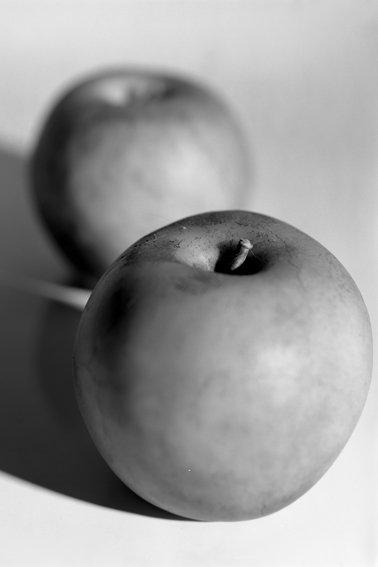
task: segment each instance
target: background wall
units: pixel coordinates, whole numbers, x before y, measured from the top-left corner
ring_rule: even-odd
[[[31,1],[16,1],[0,3],[0,68],[1,74],[0,105],[0,144],[26,156],[38,132],[42,119],[62,89],[85,73],[108,66],[128,64],[152,66],[191,75],[218,89],[234,107],[249,137],[254,176],[250,207],[280,217],[307,231],[331,248],[358,278],[373,242],[369,229],[375,223],[378,134],[377,2],[371,1],[246,0],[130,1],[101,0]],[[352,249],[348,237],[351,231],[360,234]],[[369,294],[373,294],[368,283],[364,283]]]
[[[281,218],[310,234],[331,250],[350,271],[365,297],[376,335],[378,328],[378,65],[378,2],[366,0],[171,0],[71,0],[59,1],[35,0],[1,1],[0,8],[0,188],[2,196],[3,218],[0,228],[0,253],[4,265],[43,277],[61,278],[65,269],[31,212],[26,177],[27,158],[46,112],[64,87],[84,74],[107,66],[144,65],[187,74],[208,83],[228,100],[238,115],[248,137],[253,174],[250,192],[250,209]],[[287,510],[260,522],[224,528],[230,539],[225,543],[221,527],[203,527],[209,542],[191,525],[182,540],[177,527],[158,528],[165,544],[154,540],[156,545],[168,549],[177,541],[176,565],[250,565],[280,565],[373,565],[377,558],[376,540],[378,503],[377,494],[377,381],[376,377],[362,418],[344,453],[323,480],[304,498]],[[91,509],[91,520],[82,507],[64,502],[61,515],[65,520],[49,534],[59,547],[57,533],[71,534],[67,514],[101,532],[101,517]],[[129,557],[120,540],[112,517],[113,537],[103,536],[102,545],[113,549],[114,565]],[[32,489],[23,498],[48,511],[52,501]],[[7,478],[7,493],[20,502],[23,489]],[[75,540],[76,559],[83,550],[80,542]],[[52,559],[47,552],[39,556],[40,561]],[[214,549],[225,549],[222,561]],[[95,551],[88,565],[96,564]],[[150,564],[147,554],[140,564]],[[18,533],[16,524],[10,538]]]

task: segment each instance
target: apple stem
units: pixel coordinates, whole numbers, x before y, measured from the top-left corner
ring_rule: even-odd
[[[233,271],[240,267],[246,259],[249,252],[253,246],[248,239],[243,238],[239,241],[235,257],[230,264],[230,270]]]

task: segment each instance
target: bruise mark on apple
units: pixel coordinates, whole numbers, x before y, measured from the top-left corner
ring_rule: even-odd
[[[103,335],[108,335],[118,330],[122,323],[124,317],[124,313],[127,303],[127,298],[124,289],[121,287],[119,287],[113,291],[108,301],[106,308],[102,314],[101,319],[101,331]]]
[[[132,316],[130,308],[137,302],[137,296],[130,293],[127,285],[121,284],[110,289],[107,301],[102,309],[97,308],[97,312],[92,320],[93,332],[98,338],[94,344],[93,352],[99,361],[117,361],[117,342],[114,338],[120,335]]]

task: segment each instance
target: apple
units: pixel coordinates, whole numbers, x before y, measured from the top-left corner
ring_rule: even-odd
[[[232,109],[217,93],[189,79],[147,70],[123,68],[99,72],[74,84],[57,100],[48,114],[38,136],[30,160],[30,185],[37,212],[61,251],[84,279],[95,282],[118,256],[131,244],[146,234],[176,219],[204,211],[244,206],[249,192],[249,163],[248,150],[244,134]]]
[[[74,347],[74,382],[78,403],[86,424],[101,454],[120,479],[140,496],[163,509],[188,518],[211,521],[231,521],[252,519],[276,512],[299,498],[323,476],[343,449],[357,423],[367,397],[372,371],[372,339],[370,319],[362,297],[351,276],[331,252],[305,233],[277,219],[251,212],[237,210],[197,214],[169,225],[142,238],[123,253],[102,276],[91,295],[80,320]]]

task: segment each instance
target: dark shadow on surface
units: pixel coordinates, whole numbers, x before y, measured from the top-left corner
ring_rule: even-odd
[[[28,168],[28,156],[2,146],[0,141],[0,249],[1,267],[15,270],[29,275],[43,277],[62,277],[66,271],[66,265],[45,231],[36,212],[29,183]]]
[[[80,312],[65,306],[33,298],[19,298],[23,294],[10,292],[8,296],[6,311],[11,311],[12,305],[16,310],[20,308],[27,319],[23,320],[20,314],[12,324],[11,336],[6,334],[13,344],[6,354],[4,342],[5,330],[2,324],[1,331],[2,349],[0,363],[4,371],[0,380],[0,469],[27,481],[65,495],[95,504],[132,513],[159,518],[180,520],[185,519],[164,511],[142,499],[124,485],[106,464],[94,444],[84,424],[76,402],[72,377],[72,349]],[[4,302],[1,303],[0,316],[4,315]]]
[[[54,468],[45,480],[45,485],[53,479],[53,489],[77,498],[84,499],[92,503],[140,514],[168,519],[182,519],[150,504],[138,496],[124,485],[106,464],[94,444],[84,424],[75,399],[72,377],[72,352],[75,334],[80,315],[77,311],[58,304],[51,304],[46,311],[40,335],[37,364],[42,392],[53,411],[64,441],[55,452]]]
[[[78,409],[73,388],[71,364],[73,341],[81,312],[25,293],[0,286],[0,469],[9,474],[53,491],[94,504],[142,515],[168,519],[184,519],[159,509],[140,498],[125,486],[108,467],[91,440]],[[32,209],[27,184],[27,160],[17,153],[0,147],[0,249],[1,267],[43,278],[51,275],[55,281],[61,276],[60,263],[39,227]]]

